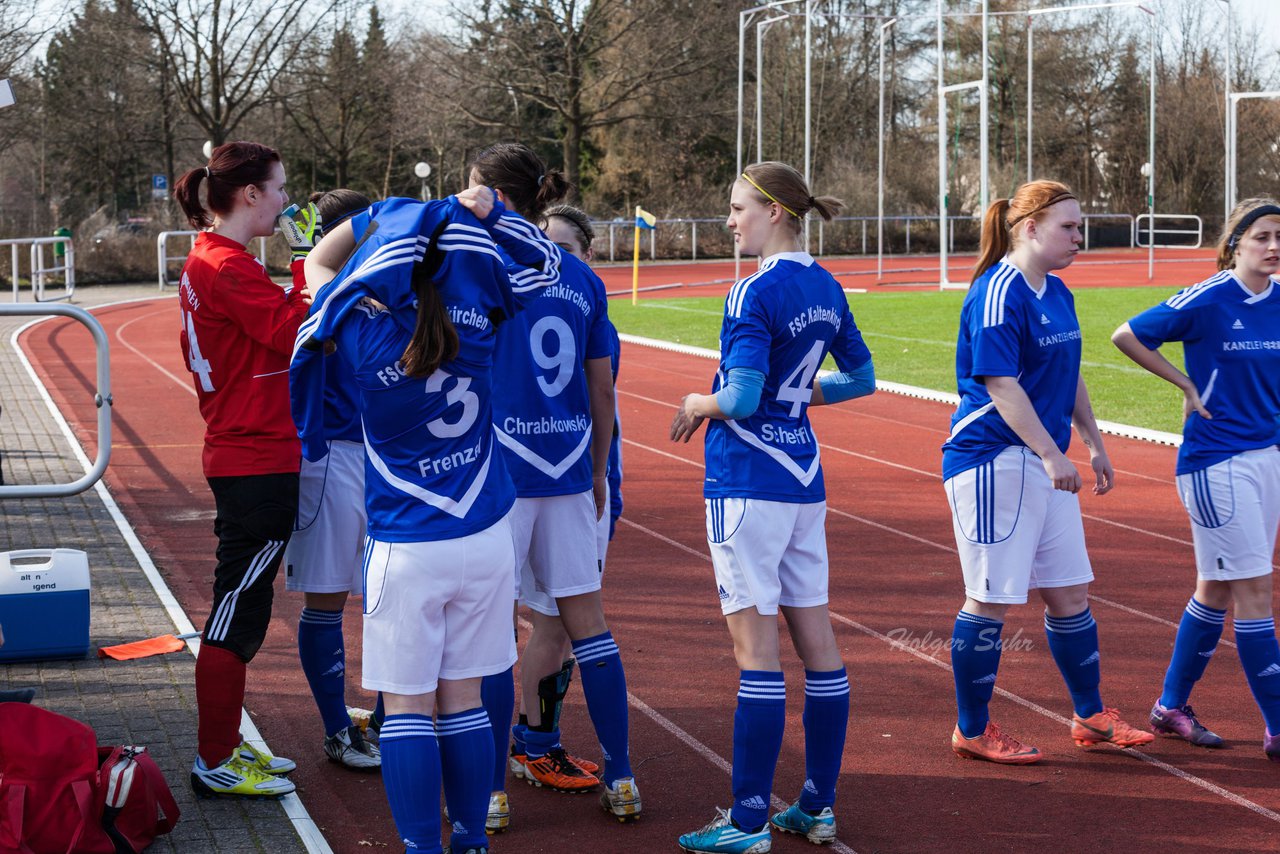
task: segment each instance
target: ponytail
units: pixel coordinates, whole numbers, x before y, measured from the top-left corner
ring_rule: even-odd
[[[460,344],[456,329],[449,317],[443,300],[423,261],[414,265],[412,277],[418,304],[416,325],[410,341],[401,357],[402,366],[406,375],[416,378],[427,377],[436,371],[441,364],[457,357]]]
[[[208,166],[190,170],[178,178],[174,186],[173,195],[190,224],[197,229],[203,229],[212,225],[212,220],[208,213],[200,203],[199,191],[200,185],[208,173]]]
[[[989,206],[982,220],[979,256],[970,282],[971,286],[980,276],[1008,253],[1011,243],[1007,222],[1010,199],[998,199]]]
[[[532,222],[539,220],[546,208],[562,200],[572,187],[562,171],[548,168],[539,156],[527,146],[519,143],[498,143],[487,148],[478,155],[472,164],[472,169],[484,185],[501,191],[514,211]]]

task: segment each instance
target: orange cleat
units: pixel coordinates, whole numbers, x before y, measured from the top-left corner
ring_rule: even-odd
[[[1073,714],[1071,729],[1071,735],[1076,744],[1081,747],[1088,747],[1100,743],[1110,743],[1126,748],[1151,743],[1155,737],[1151,732],[1140,730],[1121,720],[1117,709],[1105,707],[1103,711],[1084,719]]]
[[[525,779],[527,775],[525,768],[527,758],[524,753],[518,753],[513,743],[510,750],[508,765],[511,772],[517,779]],[[601,767],[596,763],[584,758],[567,754],[568,760],[586,774],[598,776]]]
[[[951,742],[953,751],[963,759],[980,759],[1000,764],[1021,765],[1034,763],[1041,759],[1042,755],[1038,749],[1024,744],[1012,736],[1002,733],[994,722],[989,721],[982,735],[972,738],[965,738],[958,725],[953,732]]]
[[[587,773],[570,761],[562,748],[554,748],[545,755],[536,759],[526,759],[524,766],[524,777],[531,785],[550,788],[558,791],[572,793],[585,792],[599,785],[599,779],[592,774]]]

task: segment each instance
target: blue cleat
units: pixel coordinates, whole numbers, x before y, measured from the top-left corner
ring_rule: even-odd
[[[731,822],[729,813],[717,807],[717,817],[701,829],[678,837],[678,843],[682,850],[691,854],[767,854],[771,851],[771,837],[767,823],[759,832],[749,833],[740,829]]]
[[[830,807],[823,808],[817,815],[812,815],[802,810],[797,802],[785,810],[774,815],[770,819],[771,826],[780,831],[804,836],[813,844],[828,844],[836,839],[836,824],[833,811]]]

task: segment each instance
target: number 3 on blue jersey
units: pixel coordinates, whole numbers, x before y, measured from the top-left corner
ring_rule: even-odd
[[[812,382],[822,360],[824,342],[820,339],[814,342],[812,347],[780,385],[777,395],[779,401],[793,404],[789,414],[791,418],[799,418],[802,406],[810,403],[812,396]]]
[[[529,340],[532,357],[539,368],[556,371],[554,379],[550,382],[542,376],[537,377],[538,384],[545,396],[551,398],[558,396],[567,386],[572,378],[577,365],[575,339],[572,330],[564,320],[554,315],[541,317],[531,328]],[[552,352],[545,347],[548,333],[555,335],[555,348]]]
[[[443,415],[427,423],[427,428],[432,435],[438,438],[455,438],[466,434],[477,418],[480,410],[479,397],[469,388],[473,379],[469,377],[461,377],[446,394],[446,404],[451,408],[456,404],[461,404],[464,410],[454,422],[447,421]],[[442,369],[438,369],[426,380],[425,391],[428,395],[441,392],[447,379],[453,378],[452,374]]]

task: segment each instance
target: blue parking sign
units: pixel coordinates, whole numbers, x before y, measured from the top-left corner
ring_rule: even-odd
[[[153,174],[152,179],[152,186],[153,190],[168,190],[168,182],[166,174]]]

